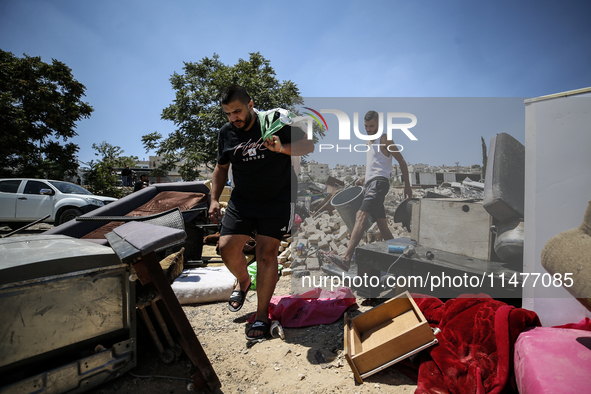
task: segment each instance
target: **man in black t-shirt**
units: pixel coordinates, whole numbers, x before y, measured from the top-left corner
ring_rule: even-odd
[[[141,174],[140,176],[140,180],[134,183],[134,188],[133,192],[139,191],[140,190],[144,188],[149,186],[149,178],[147,174]]]
[[[293,221],[292,182],[295,176],[291,164],[291,155],[304,155],[314,151],[313,141],[307,139],[302,129],[279,123],[281,111],[256,114],[253,102],[245,88],[233,84],[222,92],[221,103],[229,122],[220,129],[218,140],[218,160],[213,174],[210,213],[211,220],[217,223],[220,211],[219,198],[226,183],[230,164],[235,185],[222,224],[219,248],[222,259],[230,271],[239,281],[229,301],[228,308],[234,312],[240,310],[245,300],[250,284],[245,256],[242,252],[244,245],[256,230],[257,282],[257,296],[258,302],[255,322],[246,334],[249,341],[265,337],[269,332],[268,307],[278,278],[277,257],[280,242],[285,234],[289,232]],[[274,130],[280,127],[277,131],[263,139],[263,133],[270,129]]]
[[[128,167],[130,166],[126,166],[125,168],[121,170],[122,185],[125,186],[131,186],[131,180],[132,170]]]

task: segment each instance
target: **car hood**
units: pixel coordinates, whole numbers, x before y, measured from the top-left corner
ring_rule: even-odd
[[[63,193],[62,192],[63,198],[73,197],[80,198],[87,198],[96,199],[105,202],[112,202],[118,200],[117,198],[108,197],[104,196],[91,195],[81,194],[67,194]]]

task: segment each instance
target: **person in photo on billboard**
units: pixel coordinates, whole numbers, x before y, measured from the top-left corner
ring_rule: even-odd
[[[268,335],[270,328],[268,309],[278,278],[278,250],[284,235],[290,232],[294,217],[294,203],[298,190],[291,190],[295,176],[290,155],[299,156],[313,152],[314,144],[300,128],[276,122],[286,110],[274,110],[258,113],[254,108],[254,103],[246,89],[238,85],[230,85],[221,93],[221,106],[229,121],[220,130],[218,136],[218,158],[213,174],[209,216],[214,223],[220,222],[220,207],[219,200],[226,182],[231,164],[234,186],[221,226],[219,244],[219,249],[223,262],[238,281],[228,303],[228,309],[235,313],[242,308],[251,284],[243,248],[252,235],[256,241],[257,276],[256,281],[258,302],[255,322],[246,333],[246,340],[258,340]],[[269,129],[270,124],[279,125],[277,131],[263,139],[263,133]]]
[[[366,113],[364,117],[364,126],[368,135],[376,135],[376,139],[367,141],[366,172],[364,176],[356,181],[355,186],[365,186],[365,194],[360,208],[356,214],[355,223],[345,255],[341,257],[333,251],[323,253],[324,258],[333,263],[344,271],[348,271],[356,248],[365,230],[364,225],[370,215],[375,219],[383,239],[388,240],[394,238],[388,226],[384,205],[384,201],[389,189],[389,179],[392,167],[392,158],[396,159],[399,164],[404,182],[404,196],[407,200],[412,198],[412,192],[407,165],[397,146],[392,140],[388,140],[387,135],[382,133],[378,139],[377,134],[379,127],[379,114],[372,110]]]

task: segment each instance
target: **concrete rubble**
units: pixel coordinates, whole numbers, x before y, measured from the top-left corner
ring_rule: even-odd
[[[483,199],[484,193],[484,183],[471,181],[467,179],[462,182],[445,182],[437,187],[413,190],[413,196],[418,198],[439,197],[445,198],[446,197],[479,200]]]
[[[341,256],[345,254],[351,235],[338,211],[331,206],[326,206],[318,212],[311,211],[312,216],[305,218],[288,240],[289,246],[280,251],[278,262],[284,266],[283,275],[305,276],[310,274],[310,271],[316,271],[321,269],[321,261],[316,254],[311,254],[316,250],[335,251]],[[392,189],[386,197],[385,205],[389,228],[395,238],[408,237],[408,233],[401,223],[396,223],[391,219],[394,215],[396,207],[405,199],[398,189]],[[375,222],[365,233],[358,246],[383,240],[376,224]]]
[[[322,268],[316,255],[306,256],[315,250],[335,251],[341,256],[345,254],[351,235],[339,213],[329,202],[330,196],[323,199],[319,199],[311,203],[311,216],[303,220],[299,227],[289,239],[287,246],[283,241],[278,260],[284,267],[283,274],[288,275],[296,271],[298,275],[306,275],[311,270],[318,270]],[[462,182],[445,182],[437,187],[413,190],[413,198],[458,198],[478,200],[483,199],[484,189],[484,183],[476,182],[467,179]],[[402,188],[392,188],[388,194],[384,203],[389,226],[394,238],[411,236],[401,223],[396,223],[392,220],[395,210],[404,199]],[[358,246],[383,240],[376,224],[374,222],[364,235]]]
[[[331,196],[315,200],[311,205],[311,216],[303,220],[299,227],[293,233],[292,237],[282,242],[279,251],[278,262],[284,266],[283,275],[289,275],[295,272],[300,276],[307,275],[311,271],[319,270],[323,267],[315,254],[307,258],[308,254],[316,250],[335,251],[341,256],[345,254],[351,235],[339,213],[329,202]],[[462,182],[445,182],[437,187],[413,190],[413,198],[458,198],[478,200],[483,199],[484,189],[484,183],[476,182],[467,179]],[[395,210],[404,199],[402,188],[392,188],[388,194],[384,203],[389,226],[394,238],[411,236],[401,223],[396,223],[392,220]],[[383,240],[376,224],[374,222],[364,235],[358,246]]]

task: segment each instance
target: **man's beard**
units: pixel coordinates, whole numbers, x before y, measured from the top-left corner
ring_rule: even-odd
[[[253,118],[252,114],[249,110],[248,113],[243,123],[243,127],[237,127],[233,122],[233,126],[239,131],[244,131],[250,124]]]

